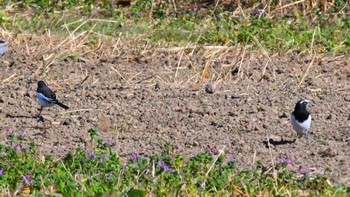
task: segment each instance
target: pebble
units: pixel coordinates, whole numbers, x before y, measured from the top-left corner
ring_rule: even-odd
[[[213,88],[211,84],[207,84],[205,87],[205,89],[206,93],[211,94],[213,94],[214,93]]]

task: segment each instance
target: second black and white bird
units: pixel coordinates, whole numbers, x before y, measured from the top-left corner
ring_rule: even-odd
[[[307,135],[311,125],[311,116],[309,112],[306,107],[307,107],[307,104],[311,102],[305,99],[301,99],[303,100],[300,100],[296,103],[294,111],[291,114],[291,124],[293,128],[296,132],[297,133],[297,137],[300,138],[304,135],[308,136]]]
[[[44,81],[39,81],[38,83],[38,87],[36,93],[36,97],[37,97],[40,104],[40,111],[38,115],[39,117],[44,107],[50,107],[56,105],[56,104],[61,107],[65,109],[69,109],[69,107],[65,105],[58,101],[54,92],[46,85]]]

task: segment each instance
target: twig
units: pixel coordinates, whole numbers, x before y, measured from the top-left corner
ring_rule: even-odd
[[[62,115],[70,113],[81,112],[88,111],[97,110],[95,109],[78,109],[80,110],[75,110],[63,112],[59,113]]]
[[[184,52],[184,50],[182,50],[181,53],[179,60],[177,64],[177,66],[175,74],[175,78],[177,78],[178,72],[181,62]]]
[[[300,1],[293,2],[283,6],[276,8],[276,10],[275,11],[286,8],[287,7],[297,4],[302,3],[306,0],[298,0]]]
[[[246,194],[241,190],[241,189],[236,186],[237,185],[232,184],[233,188],[240,194],[246,197],[250,196]]]
[[[156,51],[161,52],[176,52],[184,50],[191,49],[193,50],[198,48],[202,48],[206,50],[223,49],[234,49],[234,47],[224,46],[199,46],[195,45],[193,46],[178,47],[164,48],[160,48],[156,49]]]
[[[206,177],[207,177],[213,167],[218,159],[221,155],[222,154],[224,153],[224,148],[220,150],[219,149],[219,153],[216,157],[214,161],[208,170],[205,176]]]
[[[14,74],[9,77],[3,80],[3,84],[4,83],[8,81],[11,81],[9,80],[16,76],[16,74]]]
[[[250,34],[249,34],[253,39],[259,46],[262,50],[264,55],[267,57],[273,66],[273,72],[274,78],[275,80],[275,75],[274,68],[276,67],[274,63],[270,57],[265,49],[260,42],[254,35]]]
[[[111,66],[110,68],[114,71],[125,81],[126,79],[117,71],[119,70],[117,70],[113,67]]]
[[[298,85],[294,91],[295,92],[301,85],[308,74],[310,69],[311,69],[312,66],[314,62],[316,55],[316,53],[313,57],[313,58],[308,67],[306,71],[303,76]]]

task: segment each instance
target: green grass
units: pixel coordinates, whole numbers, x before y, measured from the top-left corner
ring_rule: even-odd
[[[270,53],[278,53],[283,54],[289,51],[293,51],[297,53],[312,49],[319,53],[328,53],[341,54],[348,53],[350,48],[350,19],[341,8],[345,3],[338,3],[336,8],[331,8],[326,12],[320,12],[320,8],[316,7],[303,16],[301,9],[297,15],[287,11],[283,17],[267,13],[260,13],[255,10],[247,9],[233,14],[222,7],[209,7],[204,13],[193,6],[188,6],[188,9],[180,11],[175,15],[169,4],[158,4],[153,1],[155,7],[151,8],[152,0],[142,1],[137,1],[130,7],[123,8],[112,4],[108,1],[61,1],[57,4],[52,1],[36,1],[24,1],[14,4],[10,1],[0,3],[0,7],[6,8],[10,5],[17,10],[15,14],[9,10],[0,12],[0,25],[9,31],[34,32],[40,33],[48,29],[58,35],[64,37],[75,30],[75,35],[88,30],[96,33],[89,36],[94,37],[102,35],[114,38],[120,35],[132,41],[134,37],[142,36],[155,44],[167,46],[185,46],[189,44],[218,45],[250,45],[257,49],[263,48]],[[65,12],[63,18],[61,12]]]
[[[292,172],[289,167],[294,165],[289,158],[279,158],[275,166],[265,166],[258,162],[255,167],[240,170],[236,167],[234,158],[227,158],[221,153],[216,153],[210,150],[186,160],[181,155],[174,155],[171,150],[171,146],[165,146],[163,154],[146,157],[141,156],[137,153],[132,154],[126,163],[122,163],[119,157],[112,149],[109,142],[104,142],[99,138],[97,129],[89,129],[91,139],[90,144],[84,147],[77,148],[74,152],[70,153],[63,159],[57,159],[50,156],[39,157],[34,143],[28,144],[26,132],[15,132],[9,129],[7,135],[6,146],[0,146],[0,190],[5,195],[13,195],[19,192],[31,194],[35,196],[61,194],[65,196],[97,196],[106,195],[119,196],[123,195],[134,196],[143,196],[147,195],[158,196],[227,196],[238,195],[253,196],[262,195],[285,196],[298,196],[303,194],[327,196],[349,196],[350,188],[343,185],[332,186],[327,178],[328,168],[324,173],[313,175],[309,174],[307,167],[300,167],[298,172]]]

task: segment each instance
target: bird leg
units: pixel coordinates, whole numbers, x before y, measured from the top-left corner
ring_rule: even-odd
[[[310,143],[309,142],[309,140],[308,131],[306,131],[308,130],[304,131],[304,133],[306,140],[306,144]]]
[[[43,109],[43,108],[41,105],[39,112],[35,117],[40,119],[37,121],[41,121],[44,122],[44,119],[42,115],[41,114],[41,113]]]
[[[292,141],[295,143],[298,139],[298,134],[296,132],[295,136],[296,134],[296,138]],[[294,132],[293,131],[293,133],[294,133]],[[294,134],[293,135],[294,137]]]
[[[40,117],[41,115],[41,113],[43,109],[43,107],[40,107],[39,112],[36,116],[36,117]]]

